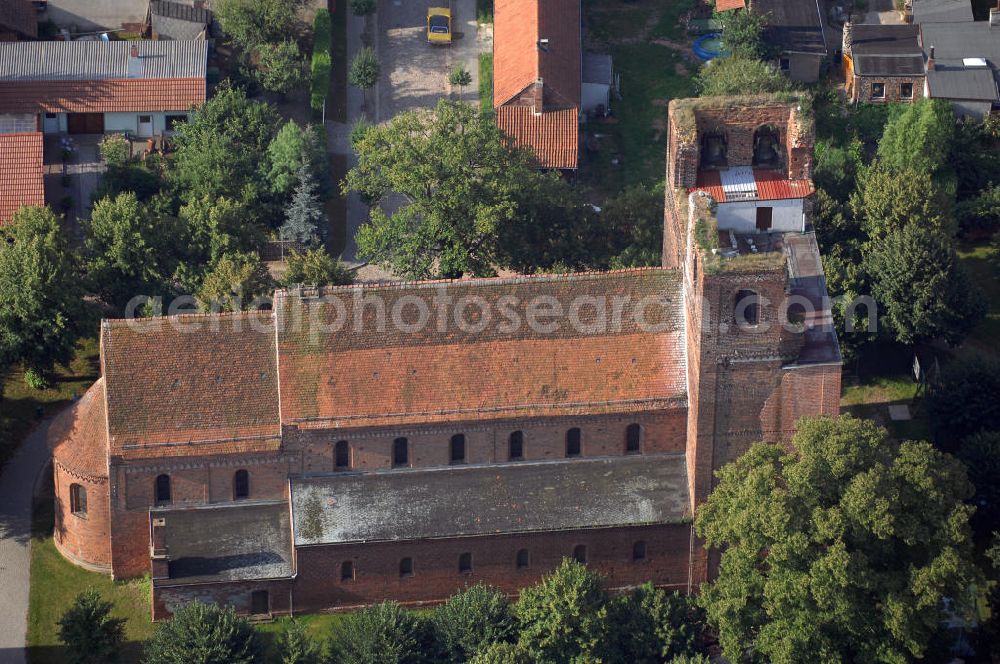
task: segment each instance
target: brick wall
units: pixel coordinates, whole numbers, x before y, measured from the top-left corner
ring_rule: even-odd
[[[54,467],[54,513],[55,517],[54,542],[62,554],[77,564],[95,571],[109,572],[111,568],[110,531],[110,520],[107,479],[86,478],[72,473],[56,462]],[[71,509],[71,488],[74,484],[82,486],[86,493],[86,512],[74,514]]]
[[[164,620],[170,617],[176,609],[186,603],[197,601],[205,603],[216,603],[223,606],[232,605],[239,614],[249,614],[251,606],[251,597],[254,591],[267,591],[270,615],[289,615],[292,611],[292,581],[288,580],[268,581],[217,583],[190,585],[160,586],[154,583],[152,593],[152,617],[154,621]]]
[[[655,526],[471,538],[302,547],[297,550],[298,572],[294,587],[294,610],[305,612],[351,607],[391,599],[410,605],[440,602],[462,588],[480,582],[494,585],[512,596],[550,572],[579,545],[586,545],[588,566],[607,577],[607,585],[612,588],[634,586],[647,581],[683,591],[687,590],[690,525],[680,524]],[[633,562],[633,544],[638,541],[646,542],[646,561]],[[472,554],[472,573],[459,573],[459,556],[464,553]],[[413,576],[400,578],[400,560],[409,556],[413,563]],[[528,569],[518,569],[516,563],[517,551],[528,549],[530,563]],[[353,561],[354,579],[347,581],[341,580],[341,566],[344,561]]]
[[[352,468],[364,470],[374,470],[392,467],[392,450],[394,438],[405,437],[409,440],[409,466],[416,468],[442,466],[450,464],[450,440],[454,434],[465,434],[466,463],[489,463],[506,462],[509,458],[509,436],[514,431],[521,431],[524,437],[523,452],[525,460],[565,459],[566,433],[570,427],[580,427],[582,434],[582,457],[625,455],[625,428],[632,423],[639,423],[642,428],[641,450],[647,453],[677,452],[684,449],[686,442],[686,410],[680,409],[637,413],[626,416],[563,418],[544,420],[512,420],[499,423],[466,422],[442,427],[429,428],[325,431],[321,430],[302,431],[287,427],[284,437],[289,453],[301,452],[303,472],[332,472],[334,468],[334,447],[337,441],[346,440],[349,445]]]

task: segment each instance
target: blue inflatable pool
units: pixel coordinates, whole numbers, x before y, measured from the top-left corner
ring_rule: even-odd
[[[721,34],[716,32],[703,35],[697,38],[693,44],[692,49],[697,56],[705,62],[717,57],[724,57],[730,54],[722,45]]]

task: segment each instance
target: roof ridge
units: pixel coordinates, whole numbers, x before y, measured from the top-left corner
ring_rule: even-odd
[[[117,328],[126,327],[139,323],[147,323],[157,321],[175,321],[189,319],[203,319],[210,318],[218,320],[229,318],[249,318],[255,316],[260,316],[264,318],[274,318],[273,312],[260,310],[243,310],[232,312],[194,312],[162,316],[154,316],[127,318],[106,318],[102,320],[104,326]]]

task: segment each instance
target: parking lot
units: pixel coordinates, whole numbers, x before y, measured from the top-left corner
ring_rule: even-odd
[[[426,32],[427,9],[431,6],[447,6],[447,0],[380,0],[378,15],[378,48],[382,71],[377,107],[374,111],[381,122],[399,113],[421,107],[433,107],[441,97],[459,98],[460,90],[452,90],[448,82],[449,75],[455,63],[461,63],[472,76],[472,83],[461,91],[461,99],[476,104],[478,80],[478,52],[492,48],[492,44],[485,40],[477,40],[475,0],[454,0],[450,3],[453,17],[453,43],[449,46],[433,46],[427,43]]]

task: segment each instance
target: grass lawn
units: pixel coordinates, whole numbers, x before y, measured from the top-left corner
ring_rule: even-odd
[[[699,65],[688,47],[681,18],[694,4],[689,0],[681,0],[667,3],[656,0],[639,0],[625,4],[585,0],[584,7],[591,43],[589,49],[611,53],[615,71],[621,78],[621,100],[613,99],[611,103],[613,115],[609,120],[585,124],[586,141],[597,147],[595,152],[586,152],[581,156],[580,181],[593,189],[599,198],[616,194],[627,184],[663,181],[665,171],[667,103],[672,99],[694,95],[692,76]]]
[[[55,414],[71,402],[74,397],[81,396],[99,376],[98,356],[99,352],[97,339],[83,339],[78,345],[76,355],[68,368],[59,367],[50,378],[51,386],[44,390],[34,390],[24,383],[22,370],[11,370],[6,376],[2,376],[3,397],[0,403],[0,465],[10,457],[38,420]]]
[[[960,243],[958,254],[962,263],[970,273],[973,282],[985,293],[989,308],[986,319],[977,326],[963,345],[961,351],[976,351],[993,355],[1000,355],[1000,347],[997,342],[1000,338],[1000,270],[997,266],[997,257],[988,242]]]
[[[492,112],[493,78],[493,53],[479,53],[478,72],[479,76],[478,89],[481,111],[488,112]]]
[[[925,412],[922,407],[922,397],[915,401],[918,385],[913,381],[912,373],[913,349],[902,345],[883,342],[877,342],[865,350],[860,359],[845,367],[841,400],[842,412],[851,414],[857,417],[871,419],[888,429],[891,435],[898,439],[912,439],[929,440],[930,436]],[[912,419],[908,421],[890,421],[888,405],[909,405]]]

